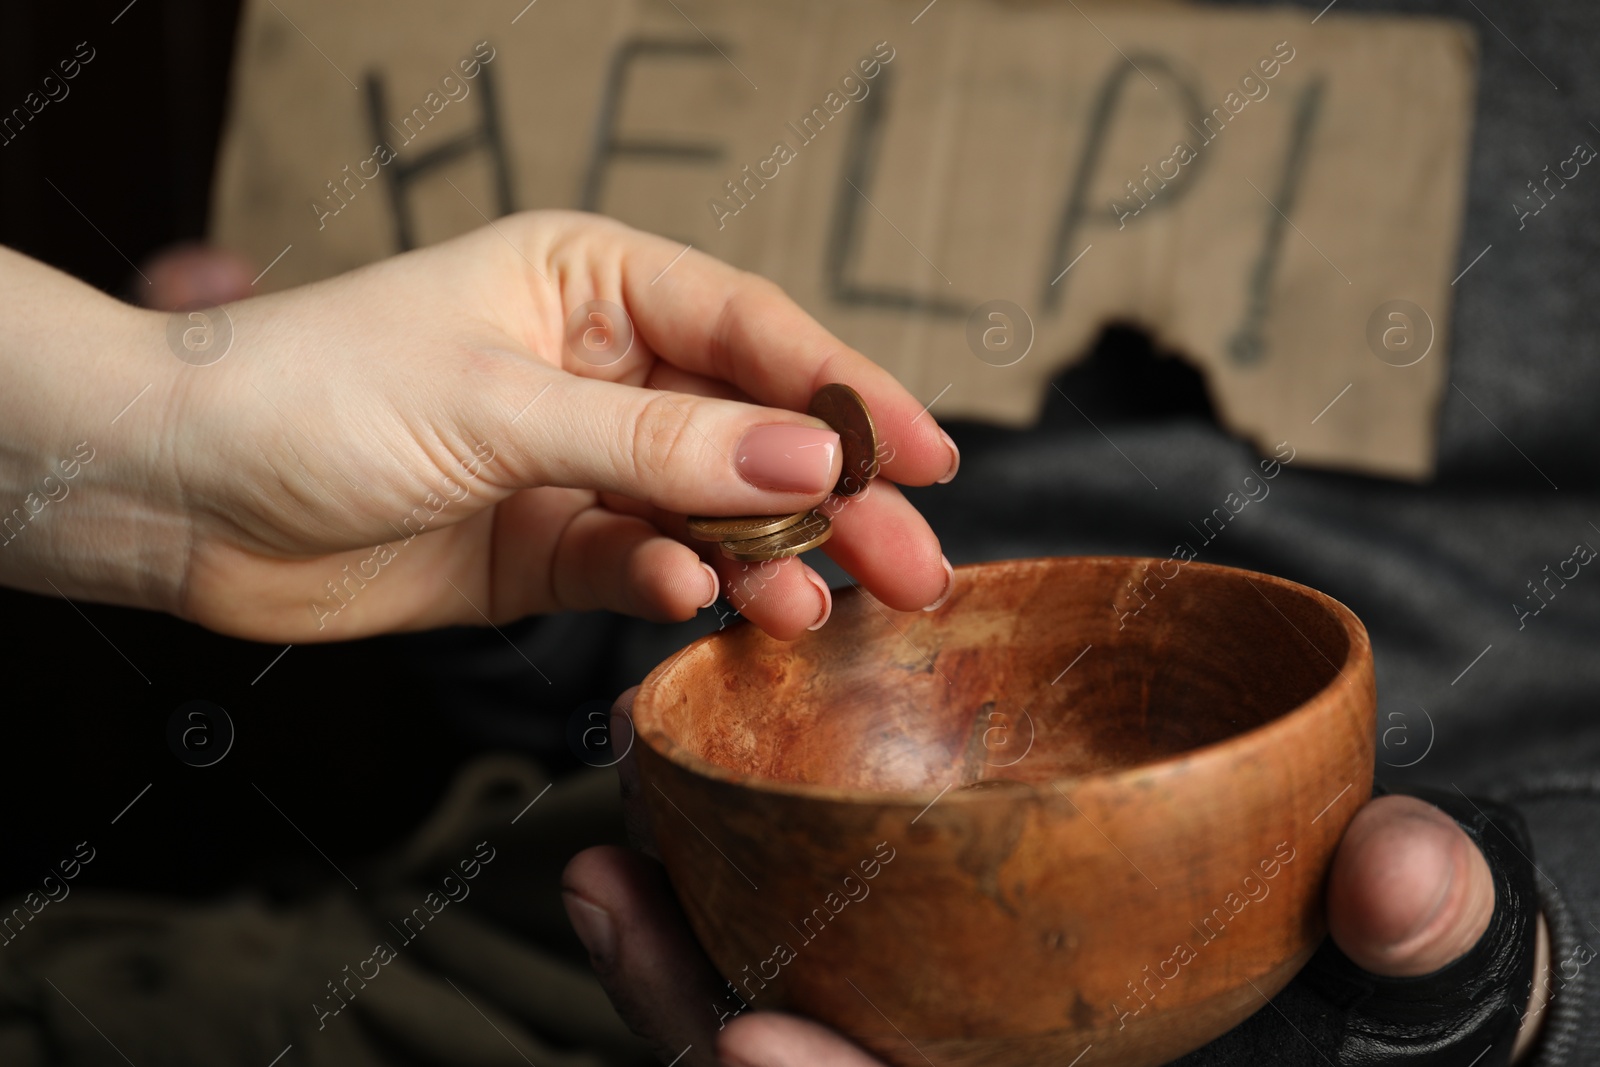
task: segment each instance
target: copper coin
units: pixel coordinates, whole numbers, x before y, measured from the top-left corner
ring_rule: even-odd
[[[841,383],[832,383],[822,387],[813,397],[807,413],[823,421],[840,436],[843,457],[840,477],[833,490],[836,495],[851,496],[861,492],[879,472],[878,439],[872,417],[864,401],[852,388]]]
[[[689,517],[687,521],[689,534],[697,540],[716,542],[747,540],[781,532],[795,526],[813,513],[808,510],[787,515],[734,517]]]
[[[765,561],[798,555],[827,541],[832,533],[831,519],[819,512],[810,512],[801,523],[779,533],[742,541],[727,541],[722,543],[721,550],[728,558],[743,562]]]

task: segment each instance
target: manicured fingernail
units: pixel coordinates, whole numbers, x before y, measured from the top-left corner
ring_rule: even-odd
[[[949,598],[953,590],[955,578],[953,568],[946,557],[941,556],[941,561],[947,576],[946,584],[942,593],[936,600],[921,610],[928,612],[935,611],[944,605]]]
[[[592,964],[599,971],[609,970],[615,959],[615,931],[611,917],[605,910],[573,892],[567,891],[562,894],[569,919],[578,937],[590,954]]]
[[[940,433],[944,442],[950,451],[951,456],[950,465],[946,474],[937,480],[937,484],[947,484],[955,478],[960,466],[960,453],[955,443],[948,433],[941,429]]]
[[[835,457],[839,449],[839,435],[833,431],[801,426],[775,424],[755,427],[746,432],[737,449],[735,464],[742,478],[759,489],[784,492],[819,493],[831,489],[835,481]]]
[[[819,592],[822,601],[820,613],[815,623],[808,627],[809,632],[819,630],[827,621],[831,614],[832,600],[830,589],[820,576],[808,568],[806,572],[807,578]]]
[[[712,607],[720,594],[720,580],[715,570],[708,564],[701,562],[700,566],[708,578],[709,588],[709,598],[699,608],[704,609]]]

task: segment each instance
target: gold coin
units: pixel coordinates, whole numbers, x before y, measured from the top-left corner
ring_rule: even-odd
[[[832,533],[831,519],[819,512],[810,512],[802,522],[781,532],[743,541],[726,541],[721,544],[721,551],[729,558],[743,562],[765,561],[798,555],[827,541]]]
[[[697,540],[716,542],[746,540],[777,533],[795,526],[812,514],[809,510],[787,515],[734,517],[689,517],[687,521],[689,534]]]
[[[822,387],[813,397],[807,413],[823,421],[840,436],[843,457],[840,477],[833,490],[837,495],[850,496],[860,493],[879,472],[878,439],[872,417],[862,398],[850,387],[841,383],[832,383]]]

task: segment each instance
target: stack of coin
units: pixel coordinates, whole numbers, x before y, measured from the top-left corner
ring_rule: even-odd
[[[698,540],[719,542],[724,556],[743,562],[755,562],[794,556],[823,544],[831,535],[831,519],[819,508],[785,515],[741,517],[689,517],[689,533]],[[827,423],[840,436],[842,456],[841,474],[832,491],[838,496],[852,496],[862,491],[878,473],[878,441],[874,423],[862,398],[846,384],[834,383],[823,386],[813,397],[807,413]]]

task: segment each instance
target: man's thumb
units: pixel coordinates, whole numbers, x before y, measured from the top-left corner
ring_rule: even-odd
[[[1392,977],[1418,976],[1438,970],[1465,954],[1486,932],[1495,907],[1495,883],[1483,855],[1456,822],[1439,809],[1417,798],[1389,795],[1374,800],[1355,816],[1342,841],[1330,876],[1328,903],[1329,932],[1340,949],[1356,964],[1375,974]]]

